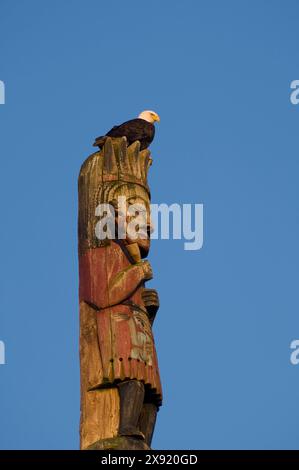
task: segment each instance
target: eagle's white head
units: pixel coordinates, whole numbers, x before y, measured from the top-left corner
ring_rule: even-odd
[[[143,119],[151,123],[158,122],[160,121],[160,117],[159,116],[156,112],[149,110],[145,110],[139,114],[138,118]]]

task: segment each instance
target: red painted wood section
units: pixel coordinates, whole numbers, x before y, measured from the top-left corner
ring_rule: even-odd
[[[142,291],[144,287],[145,274],[142,261],[136,263],[132,262],[125,249],[120,242],[111,241],[109,245],[90,249],[81,254],[79,261],[80,277],[80,300],[88,303],[98,310],[97,316],[98,339],[103,371],[103,386],[127,379],[137,379],[145,382],[147,392],[157,404],[161,404],[162,394],[156,351],[150,323],[148,318],[146,309],[142,299]]]

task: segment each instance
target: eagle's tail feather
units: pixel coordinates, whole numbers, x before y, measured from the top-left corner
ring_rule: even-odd
[[[94,144],[93,142],[93,146],[98,147],[100,147],[101,148],[104,144],[107,138],[107,136],[100,136],[96,138]]]

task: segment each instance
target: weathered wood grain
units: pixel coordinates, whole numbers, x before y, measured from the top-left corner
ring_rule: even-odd
[[[111,438],[117,435],[119,420],[119,397],[117,388],[97,389],[102,380],[102,367],[99,349],[98,345],[97,332],[96,310],[84,302],[80,302],[80,360],[81,382],[81,410],[80,433],[80,443],[81,449],[85,449],[98,440]]]

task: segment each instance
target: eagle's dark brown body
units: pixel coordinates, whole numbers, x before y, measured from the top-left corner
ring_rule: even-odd
[[[129,145],[138,140],[140,143],[140,150],[146,149],[150,145],[154,138],[155,132],[155,125],[145,120],[146,119],[137,118],[127,121],[119,126],[115,126],[104,136],[97,137],[93,145],[101,148],[104,144],[107,137],[121,137],[125,136]]]

